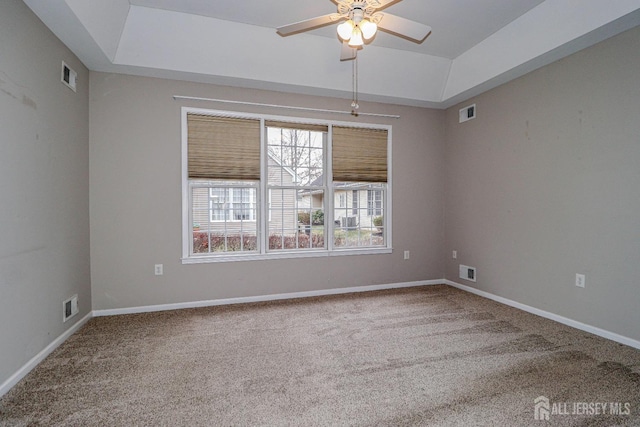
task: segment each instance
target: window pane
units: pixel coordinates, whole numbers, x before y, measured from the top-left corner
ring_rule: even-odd
[[[268,185],[271,196],[269,210],[269,229],[268,250],[287,250],[324,248],[324,204],[323,149],[326,132],[310,129],[298,129],[291,127],[280,128],[267,126],[268,150]]]
[[[196,254],[230,252],[246,252],[257,251],[258,244],[257,241],[257,235],[254,230],[253,232],[231,232],[229,233],[219,232],[193,231],[193,253]]]
[[[239,252],[258,251],[258,246],[256,222],[257,214],[257,182],[243,182],[244,187],[238,187],[239,183],[230,181],[198,183],[194,181],[192,189],[193,241],[192,250],[193,254],[200,254],[226,252]]]
[[[338,248],[357,247],[376,247],[385,245],[384,224],[384,208],[383,204],[385,184],[355,183],[339,183],[334,183],[334,194],[336,199],[341,200],[344,194],[346,202],[344,207],[337,206],[334,212],[335,223],[334,230],[334,247]]]
[[[298,185],[307,185],[317,178],[322,175],[323,161],[323,142],[325,133],[316,131],[268,127],[267,132],[269,163],[269,178],[280,180],[282,184],[286,184],[289,180]]]
[[[324,212],[320,204],[324,196],[323,192],[302,191],[295,189],[283,189],[274,188],[270,189],[271,195],[269,229],[269,250],[286,249],[324,248]]]
[[[210,210],[209,205],[209,188],[192,188],[192,216],[194,228],[207,227],[209,220],[209,214]]]
[[[357,216],[358,212],[359,200],[359,193],[357,190],[353,190],[352,193],[352,200],[351,198],[352,206],[352,214]]]
[[[256,198],[257,191],[255,188],[217,187],[215,188],[210,188],[210,204],[211,222],[220,221],[255,221],[257,216],[257,196]]]

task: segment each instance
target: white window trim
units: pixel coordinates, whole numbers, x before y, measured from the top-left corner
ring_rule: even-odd
[[[392,150],[392,126],[388,125],[311,119],[282,116],[244,113],[188,107],[182,107],[181,111],[182,217],[182,264],[189,264],[295,258],[325,257],[355,255],[389,254],[393,252],[392,239]],[[333,248],[333,238],[326,238],[326,249],[300,249],[289,251],[266,252],[266,245],[268,238],[269,215],[264,215],[264,208],[268,209],[268,202],[263,205],[263,201],[269,197],[268,179],[267,148],[265,142],[265,124],[267,120],[306,124],[319,124],[328,126],[327,144],[325,148],[324,169],[325,204],[324,209],[326,219],[329,213],[329,218],[325,220],[325,236],[334,236],[334,196],[331,165],[331,154],[332,126],[341,126],[372,129],[383,129],[388,132],[387,155],[387,173],[388,179],[383,201],[384,211],[385,247],[357,248]],[[260,144],[261,156],[261,179],[259,184],[257,206],[258,244],[259,252],[246,253],[200,254],[192,254],[192,228],[193,220],[190,208],[191,202],[191,194],[189,190],[188,167],[188,138],[187,113],[218,115],[229,117],[255,119],[261,120]]]

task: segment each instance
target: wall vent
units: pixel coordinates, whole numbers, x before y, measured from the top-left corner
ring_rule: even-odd
[[[72,69],[63,61],[62,64],[61,80],[64,84],[75,92],[76,91],[77,73]]]
[[[464,265],[459,265],[459,277],[466,280],[473,282],[476,282],[476,269],[477,268]]]
[[[68,299],[63,302],[63,322],[66,322],[70,318],[74,316],[79,312],[78,305],[78,297],[79,296],[75,295]]]
[[[471,105],[463,108],[459,110],[459,123],[462,123],[472,119],[476,118],[476,106],[477,105],[473,104]]]

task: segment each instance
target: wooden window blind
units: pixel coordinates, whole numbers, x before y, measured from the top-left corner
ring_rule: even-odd
[[[269,121],[265,121],[265,126],[270,127],[284,128],[291,129],[312,131],[323,132],[328,132],[328,126],[326,125],[315,124],[299,123],[288,122],[278,121],[271,121],[267,120]]]
[[[204,179],[254,180],[260,180],[260,120],[204,115],[187,113],[188,137],[188,170],[189,178]]]
[[[387,146],[388,134],[387,130],[345,127],[333,126],[332,138],[333,180],[351,182],[387,182]]]

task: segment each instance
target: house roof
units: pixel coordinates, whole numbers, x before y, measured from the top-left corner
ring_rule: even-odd
[[[333,25],[305,33],[281,38],[274,29],[278,26],[334,12],[336,5],[330,0],[221,0],[217,1],[191,0],[23,0],[90,70],[150,76],[351,99],[352,63],[338,61],[340,46]],[[429,1],[396,0],[384,11],[432,26],[432,32],[420,45],[382,32],[358,53],[360,100],[444,108],[503,83],[632,27],[640,24],[640,0],[603,1],[519,0]]]
[[[348,190],[354,188],[359,187],[363,184],[357,183],[342,182],[333,186],[338,189]],[[318,194],[322,193],[322,190],[302,190],[298,193],[301,196],[313,194]],[[323,186],[323,176],[321,175],[318,177],[309,184],[309,186]]]
[[[269,159],[270,159],[284,170],[289,174],[290,174],[294,181],[295,181],[296,176],[297,177],[295,172],[290,168],[286,166],[283,166],[282,162],[278,159],[276,155],[270,150],[268,150],[268,155]]]

